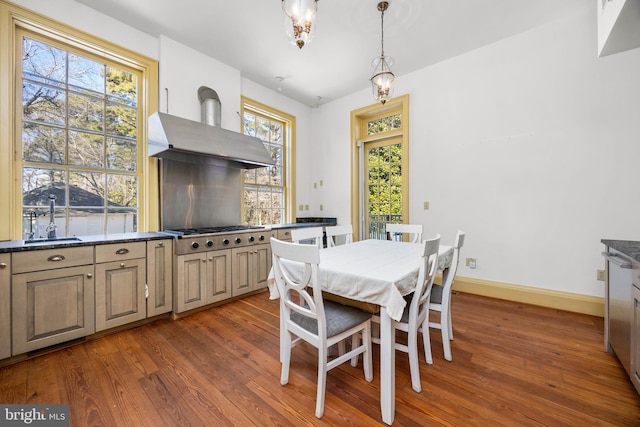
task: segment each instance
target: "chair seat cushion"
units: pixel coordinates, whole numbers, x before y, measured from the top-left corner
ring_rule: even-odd
[[[431,292],[431,297],[430,301],[431,303],[440,304],[442,303],[443,291],[443,287],[440,285],[434,283]]]
[[[327,326],[327,337],[332,337],[364,322],[372,317],[372,314],[354,307],[344,305],[331,301],[324,300],[324,308]],[[314,334],[318,335],[318,328],[317,321],[299,313],[291,312],[291,320],[303,328]]]

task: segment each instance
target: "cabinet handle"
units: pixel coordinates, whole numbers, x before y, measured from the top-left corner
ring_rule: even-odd
[[[122,249],[118,249],[115,253],[119,255],[123,255],[129,253],[129,250],[125,248],[120,248]]]
[[[3,269],[7,267],[7,264],[3,262],[4,263],[0,263],[0,269]]]
[[[93,276],[93,274],[89,273],[87,274],[87,278],[91,279]]]
[[[125,268],[125,263],[120,263],[120,267],[123,268]]]
[[[65,260],[65,257],[62,255],[53,255],[49,257],[48,256],[47,261],[53,262],[56,262]]]
[[[160,241],[162,242],[159,242],[158,246],[163,246],[164,244],[164,242]]]

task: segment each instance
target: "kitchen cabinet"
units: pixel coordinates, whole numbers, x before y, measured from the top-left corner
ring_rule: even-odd
[[[153,240],[146,243],[147,266],[146,264],[148,293],[147,304],[147,317],[150,317],[170,312],[173,308],[173,294],[172,287],[173,279],[172,275],[173,267],[173,254],[172,239],[165,240]]]
[[[268,275],[271,267],[271,249],[270,244],[259,244],[257,245],[232,249],[232,266],[233,270],[232,277],[232,290],[233,296],[241,295],[261,288],[266,287]]]
[[[95,269],[96,273],[95,296],[96,332],[108,329],[146,318],[147,311],[145,294],[146,290],[146,242],[132,242],[101,245],[95,247],[96,264]]]
[[[204,305],[232,297],[231,284],[231,249],[226,249],[178,256],[176,264],[176,277],[174,291],[174,311],[178,313],[200,307]]]
[[[12,279],[12,355],[20,354],[89,335],[95,333],[94,304],[94,255],[93,246],[74,247],[13,253],[11,261]]]
[[[0,254],[0,360],[11,356],[11,300],[10,302],[11,291],[10,287],[11,283],[10,253]]]
[[[631,361],[630,378],[637,392],[640,393],[640,263],[633,261],[633,275],[632,298],[632,315],[631,338]]]
[[[621,52],[640,47],[640,0],[598,0],[598,54],[600,57]]]

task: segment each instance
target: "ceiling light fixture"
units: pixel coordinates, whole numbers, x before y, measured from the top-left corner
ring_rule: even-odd
[[[373,94],[375,99],[383,104],[393,96],[393,84],[395,77],[390,68],[393,63],[393,58],[384,55],[384,14],[387,10],[390,2],[384,1],[378,3],[377,8],[381,13],[381,55],[372,61],[372,65],[374,68],[374,72],[370,79],[372,86]]]
[[[317,11],[317,6],[318,0],[282,0],[281,3],[283,11],[285,15],[285,27],[292,44],[296,45],[300,49],[312,40],[313,36],[312,29],[314,25]]]

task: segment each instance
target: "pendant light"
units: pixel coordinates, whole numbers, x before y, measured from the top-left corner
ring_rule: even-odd
[[[393,63],[393,58],[384,55],[384,14],[389,6],[389,2],[385,1],[378,2],[377,8],[381,13],[381,55],[372,61],[372,65],[374,68],[374,72],[370,79],[372,86],[373,94],[375,99],[384,105],[388,99],[392,98],[393,94],[393,84],[395,77],[390,68]]]
[[[318,0],[282,0],[281,3],[283,12],[285,16],[285,28],[292,44],[296,45],[300,49],[312,40],[313,36],[312,30],[314,26],[317,10],[317,6]]]

